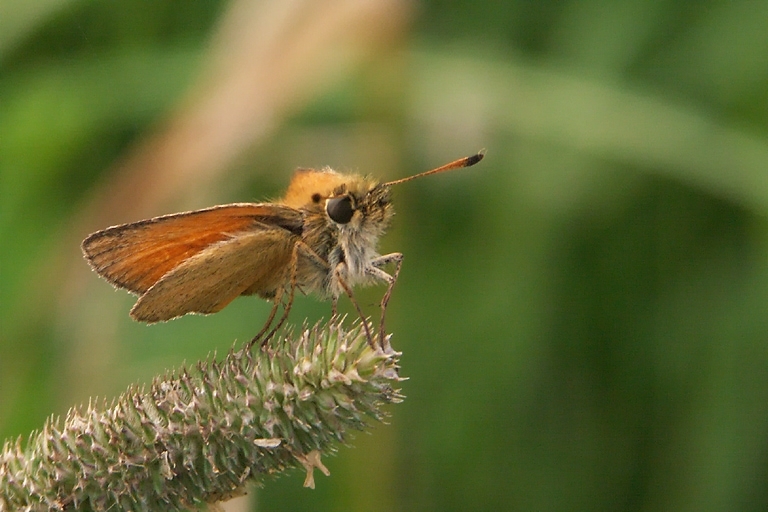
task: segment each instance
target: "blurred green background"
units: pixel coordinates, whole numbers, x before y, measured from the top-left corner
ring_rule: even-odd
[[[300,473],[280,478],[229,510],[468,511],[472,510],[759,511],[768,509],[768,22],[768,1],[505,1],[309,0],[149,2],[143,0],[43,1],[5,0],[0,12],[0,438],[22,436],[91,396],[113,397],[129,385],[249,338],[262,324],[270,305],[245,297],[212,317],[189,317],[149,327],[131,322],[127,315],[134,298],[97,278],[80,257],[79,241],[90,232],[120,222],[228,202],[279,197],[295,167],[329,165],[394,180],[487,147],[487,158],[476,167],[402,185],[395,192],[397,216],[380,249],[407,256],[388,314],[395,347],[402,351],[404,404],[391,408],[391,422],[359,435],[327,463],[333,475],[318,478],[316,491],[304,490]],[[328,316],[330,305],[303,296],[296,301],[291,323]],[[382,287],[359,292],[364,308],[373,312]]]

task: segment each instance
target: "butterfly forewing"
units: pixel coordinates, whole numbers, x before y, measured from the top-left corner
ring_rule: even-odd
[[[219,206],[207,209],[164,216],[130,224],[111,227],[93,234],[86,238],[82,246],[84,254],[94,270],[113,284],[137,294],[145,293],[166,274],[197,254],[238,234],[276,229],[281,230],[287,235],[298,235],[302,232],[303,221],[300,211],[289,207],[269,203],[259,204],[244,203]]]

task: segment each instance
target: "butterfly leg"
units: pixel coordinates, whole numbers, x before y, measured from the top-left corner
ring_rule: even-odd
[[[246,350],[250,350],[255,343],[260,340],[269,329],[276,315],[277,311],[280,306],[282,302],[282,298],[284,287],[279,287],[276,292],[273,301],[273,306],[269,316],[263,327],[252,339],[248,344]]]
[[[283,309],[283,314],[274,327],[265,337],[261,343],[261,347],[264,348],[270,339],[285,322],[287,319],[290,312],[295,295],[295,291],[297,287],[298,254],[298,245],[293,248],[290,266],[291,270],[290,274],[289,291],[289,295],[288,300]]]
[[[355,299],[351,288],[341,276],[341,270],[346,263],[339,263],[335,269],[334,274],[338,282],[350,299],[350,300],[357,311],[359,315],[366,334],[367,340],[369,345],[372,349],[376,350],[372,335],[367,321],[359,304]]]
[[[385,340],[386,336],[385,321],[386,310],[401,269],[403,258],[403,253],[393,253],[381,256],[371,261],[371,266],[368,270],[369,274],[388,283],[388,287],[380,303],[381,314],[379,328],[379,342],[383,351],[385,348]],[[381,267],[391,263],[395,263],[395,269],[392,276],[381,269]]]
[[[330,271],[329,263],[320,256],[308,245],[304,243],[298,243],[296,246],[300,255],[308,260],[318,267],[326,272]],[[332,313],[331,318],[338,318],[338,301],[339,297],[334,293],[332,296]],[[351,292],[351,290],[345,282],[341,288],[345,288],[345,292],[349,289],[348,296]],[[333,275],[338,279],[339,277],[339,269]],[[357,307],[359,313],[360,309],[361,308]]]

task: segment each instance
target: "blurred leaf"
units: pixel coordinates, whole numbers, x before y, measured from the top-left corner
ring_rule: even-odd
[[[15,44],[43,21],[57,12],[66,8],[68,4],[76,3],[58,0],[39,0],[32,2],[21,0],[6,0],[0,4],[0,62],[5,53],[12,49]]]

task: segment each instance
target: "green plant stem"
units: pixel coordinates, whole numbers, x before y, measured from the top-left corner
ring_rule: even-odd
[[[273,340],[269,350],[230,351],[222,361],[210,360],[153,381],[149,389],[130,388],[109,406],[103,404],[70,410],[64,421],[49,419],[41,431],[32,433],[27,443],[7,441],[0,453],[0,511],[83,510],[177,511],[225,500],[244,493],[247,484],[298,466],[307,470],[306,486],[314,487],[313,468],[327,472],[319,457],[332,452],[350,429],[363,429],[371,418],[379,420],[383,418],[382,404],[402,401],[397,389],[399,355],[389,347],[372,349],[359,323],[348,329],[336,321],[306,329],[297,336],[288,330]]]

